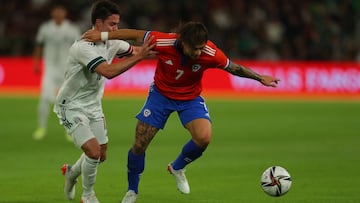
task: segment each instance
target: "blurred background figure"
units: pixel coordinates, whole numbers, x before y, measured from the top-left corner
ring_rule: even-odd
[[[122,18],[120,27],[133,28],[147,30],[157,30],[165,32],[171,31],[182,21],[199,21],[204,23],[211,31],[210,39],[216,43],[223,51],[233,58],[249,60],[324,60],[343,61],[356,60],[360,54],[360,0],[305,0],[301,1],[287,0],[194,0],[135,0],[131,1],[121,0],[114,0],[122,9]],[[37,26],[47,17],[50,5],[52,1],[48,0],[13,0],[9,1],[1,1],[0,8],[0,55],[24,56],[32,53],[33,41]],[[87,0],[60,0],[65,5],[71,5],[68,9],[68,17],[78,24],[81,30],[85,31],[91,26],[89,16],[91,1]]]
[[[55,4],[51,9],[51,19],[41,24],[37,33],[36,38],[34,52],[34,70],[35,74],[41,74],[41,58],[44,62],[41,87],[41,92],[38,105],[38,126],[33,135],[34,140],[41,140],[46,136],[47,128],[47,122],[49,117],[49,113],[57,92],[64,79],[67,57],[69,48],[75,40],[80,38],[80,29],[67,18],[67,10],[65,6],[60,4]],[[71,137],[65,134],[67,139],[71,141]]]

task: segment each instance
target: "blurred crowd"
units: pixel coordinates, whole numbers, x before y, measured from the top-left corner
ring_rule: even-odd
[[[183,21],[202,21],[208,28],[211,38],[230,58],[265,60],[328,60],[349,61],[360,60],[360,0],[354,0],[224,0],[113,0],[119,4],[122,11],[120,28],[132,28],[165,31],[174,31]],[[49,19],[49,11],[54,0],[0,0],[0,55],[17,56],[32,55],[35,37],[39,24]],[[62,0],[68,9],[68,17],[73,21],[84,31],[91,27],[90,18],[90,6],[93,0]]]

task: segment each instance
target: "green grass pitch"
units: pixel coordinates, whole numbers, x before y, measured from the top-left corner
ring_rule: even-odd
[[[141,178],[138,203],[312,203],[351,203],[360,202],[360,102],[331,101],[278,101],[222,100],[208,99],[207,103],[213,120],[213,139],[207,150],[201,158],[187,167],[187,175],[191,188],[190,195],[182,195],[176,189],[175,180],[166,172],[166,165],[176,157],[182,146],[191,137],[181,125],[175,113],[171,116],[164,130],[159,132],[147,150],[145,171]],[[48,136],[42,141],[33,141],[31,135],[36,126],[37,99],[32,97],[14,98],[2,96],[0,100],[0,134],[1,138],[0,157],[0,203],[66,203],[63,191],[63,177],[60,172],[60,168],[63,163],[74,163],[80,154],[79,150],[65,140],[63,128],[52,112],[49,122]],[[144,99],[123,99],[106,97],[103,102],[104,111],[106,116],[110,141],[107,161],[99,167],[95,190],[100,201],[104,203],[119,203],[127,188],[126,169],[127,152],[133,141],[134,131],[136,121],[134,117],[143,104]],[[293,184],[289,193],[281,197],[270,197],[261,190],[260,177],[263,171],[271,165],[279,165],[284,167],[292,174]],[[75,202],[79,202],[81,189],[81,184],[77,184],[77,192]]]

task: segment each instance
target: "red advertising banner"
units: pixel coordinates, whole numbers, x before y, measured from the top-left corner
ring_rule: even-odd
[[[277,88],[273,88],[265,87],[256,81],[243,78],[236,77],[222,70],[214,69],[209,70],[204,74],[203,84],[204,94],[212,94],[220,96],[228,95],[237,96],[251,95],[256,96],[276,95],[289,96],[328,96],[360,98],[360,64],[349,62],[305,62],[291,61],[279,62],[257,61],[244,61],[236,60],[236,62],[248,67],[261,74],[266,74],[278,77],[281,81]],[[0,58],[0,92],[11,94],[13,92],[26,92],[38,93],[40,87],[41,75],[36,75],[33,71],[33,62],[31,58],[22,57],[20,58]],[[148,60],[140,63],[125,73],[113,79],[106,82],[106,92],[113,94],[122,94],[139,92],[144,93],[153,79],[154,69],[156,64],[156,60]]]

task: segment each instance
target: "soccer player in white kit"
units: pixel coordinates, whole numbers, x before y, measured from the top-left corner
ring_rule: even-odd
[[[80,38],[80,31],[76,25],[66,18],[67,14],[67,9],[61,5],[55,5],[51,10],[51,19],[43,23],[40,27],[36,36],[36,44],[34,52],[34,72],[39,75],[40,71],[40,60],[43,55],[44,62],[44,72],[42,76],[41,93],[38,105],[38,127],[33,134],[33,138],[36,140],[42,140],[46,135],[47,123],[50,111],[50,107],[53,103],[57,92],[60,86],[64,80],[64,76],[66,67],[66,62],[69,49],[72,44],[75,40]]]
[[[96,179],[97,170],[99,163],[105,161],[108,140],[106,124],[101,102],[104,90],[105,78],[110,79],[117,76],[131,68],[135,64],[143,59],[153,56],[156,53],[150,50],[154,47],[149,45],[152,37],[148,38],[141,47],[134,47],[122,40],[116,40],[106,41],[107,36],[102,36],[103,41],[94,43],[81,40],[75,42],[70,49],[67,63],[68,67],[65,74],[65,80],[60,89],[55,101],[54,110],[58,117],[60,122],[71,136],[76,146],[82,149],[83,152],[74,165],[64,164],[62,168],[62,172],[65,177],[65,183],[64,190],[66,198],[70,200],[75,198],[75,185],[79,176],[82,175],[82,188],[81,203],[99,203],[94,191],[94,186]],[[92,15],[91,19],[95,30],[104,31],[114,31],[118,29],[120,18],[120,14],[118,6],[113,2],[106,0],[101,0],[94,3],[92,10]],[[116,57],[130,56],[113,64],[112,60]]]

